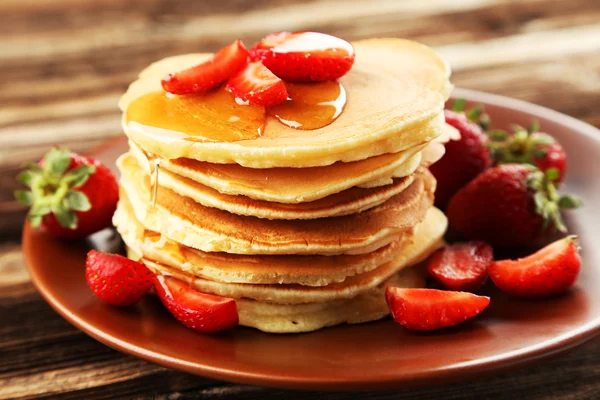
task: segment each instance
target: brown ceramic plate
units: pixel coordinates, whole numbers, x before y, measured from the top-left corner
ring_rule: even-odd
[[[563,143],[570,158],[568,189],[582,197],[588,206],[567,215],[570,229],[581,236],[584,266],[576,286],[563,296],[541,301],[525,301],[508,298],[491,288],[487,289],[493,298],[491,306],[481,316],[458,327],[427,334],[411,333],[389,319],[364,325],[334,327],[307,334],[273,335],[242,327],[220,334],[198,334],[185,328],[167,313],[156,298],[149,297],[133,308],[116,308],[102,303],[93,296],[85,284],[84,259],[89,246],[109,248],[119,241],[113,232],[105,232],[86,242],[63,241],[24,227],[23,246],[33,281],[42,295],[63,317],[91,336],[113,348],[168,367],[214,378],[252,384],[289,388],[340,390],[368,390],[429,385],[466,379],[522,365],[573,347],[592,337],[600,328],[600,251],[596,242],[600,235],[600,182],[596,175],[600,169],[600,132],[593,127],[556,112],[520,101],[472,91],[456,90],[455,95],[485,105],[497,127],[506,127],[511,123],[528,124],[532,118],[537,118],[545,130],[553,134]],[[108,165],[113,165],[117,155],[126,150],[126,140],[117,138],[94,154]]]

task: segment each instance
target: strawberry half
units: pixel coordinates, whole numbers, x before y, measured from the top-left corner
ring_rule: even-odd
[[[515,260],[504,260],[494,262],[489,269],[490,276],[495,285],[504,292],[518,297],[539,298],[558,294],[563,292],[573,285],[579,273],[581,266],[581,259],[579,255],[575,236],[569,236],[548,245],[530,256]]]
[[[485,281],[488,274],[487,269],[493,261],[493,250],[490,245],[482,241],[474,241],[470,242],[454,244],[440,249],[433,253],[427,261],[426,265],[429,275],[439,282],[445,287],[451,290],[462,291],[471,291],[480,287]]]
[[[230,77],[244,67],[248,61],[249,53],[243,44],[240,40],[236,40],[231,44],[221,49],[215,53],[211,59],[200,64],[179,72],[169,74],[161,81],[163,89],[168,92],[179,95],[185,94],[206,92],[224,82]]]
[[[18,179],[32,190],[19,190],[15,192],[15,197],[24,204],[31,207],[28,218],[34,228],[40,227],[53,235],[70,238],[82,238],[112,225],[111,221],[118,201],[118,184],[116,178],[108,168],[96,160],[70,152],[66,149],[52,148],[38,164],[30,164],[28,169],[19,174]]]
[[[253,62],[248,64],[245,68],[229,79],[227,85],[227,89],[237,97],[254,104],[267,107],[282,103],[289,97],[283,81],[266,68],[261,62]]]
[[[391,287],[386,288],[386,301],[394,319],[401,325],[411,330],[426,331],[434,330],[458,324],[481,313],[490,303],[490,297],[479,296],[466,292],[445,291],[433,289],[411,289]]]
[[[349,42],[331,35],[314,32],[282,32],[268,35],[251,49],[251,56],[253,60],[259,60],[278,77],[290,82],[311,82],[335,80],[346,74],[351,68],[354,62],[355,55],[353,47]]]
[[[147,294],[152,286],[152,279],[154,275],[144,264],[119,255],[99,252],[95,250],[91,250],[87,255],[86,264],[86,278],[88,285],[94,294],[101,300],[109,304],[120,306],[128,306],[134,304]]]
[[[171,314],[187,327],[202,333],[214,332],[229,329],[234,327],[238,324],[239,320],[236,304],[234,299],[207,294],[196,291],[184,283],[174,278],[157,274],[154,279],[154,287],[161,301]]]

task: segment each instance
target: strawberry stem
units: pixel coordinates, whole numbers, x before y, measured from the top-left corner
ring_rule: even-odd
[[[561,216],[561,208],[575,208],[581,205],[581,201],[572,195],[559,196],[558,192],[554,183],[559,178],[559,172],[554,168],[548,169],[545,173],[541,171],[536,167],[530,166],[532,172],[529,175],[526,184],[534,193],[534,200],[536,211],[543,219],[543,231],[552,228],[565,233],[567,229]]]

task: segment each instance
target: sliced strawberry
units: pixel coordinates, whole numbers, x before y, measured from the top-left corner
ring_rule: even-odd
[[[496,261],[490,266],[489,271],[490,276],[495,285],[504,292],[519,297],[540,298],[562,293],[573,285],[580,271],[581,261],[574,236],[569,236],[550,244],[533,254],[522,259]]]
[[[266,68],[261,62],[251,62],[244,69],[240,71],[229,80],[227,84],[227,89],[235,96],[251,103],[267,107],[279,104],[288,98],[288,94],[283,81]]]
[[[314,32],[282,32],[266,36],[262,41],[254,45],[251,51],[252,60],[259,60],[276,75],[286,81],[295,82],[311,82],[333,80],[337,79],[346,74],[351,68],[354,62],[355,54],[352,45],[345,40],[326,34]]]
[[[458,324],[481,313],[490,303],[490,297],[479,296],[466,292],[458,292],[429,289],[397,288],[388,286],[386,290],[386,301],[395,321],[408,329],[424,331],[434,330]]]
[[[473,241],[471,242],[454,244],[437,250],[427,261],[427,267],[428,273],[445,287],[451,290],[464,291],[471,291],[476,289],[482,285],[488,276],[487,270],[489,266],[493,261],[493,250],[490,245],[482,241]]]
[[[96,296],[101,300],[109,304],[120,306],[128,306],[137,302],[145,295],[146,295],[152,286],[152,279],[154,275],[144,264],[127,258],[120,255],[103,253],[92,249],[87,255],[86,264],[86,278],[88,285]]]
[[[214,332],[232,328],[238,324],[239,320],[236,304],[234,299],[207,294],[196,291],[184,283],[174,278],[161,275],[157,275],[154,280],[154,286],[155,290],[165,307],[182,323],[189,328],[201,333]]]
[[[243,43],[239,40],[238,40],[216,52],[211,59],[200,64],[179,72],[168,74],[161,82],[164,90],[171,93],[179,95],[194,93],[201,93],[209,90],[224,82],[230,77],[244,67],[248,61],[249,54]]]

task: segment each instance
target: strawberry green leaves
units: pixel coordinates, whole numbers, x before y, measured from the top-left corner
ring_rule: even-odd
[[[40,226],[43,216],[53,213],[60,225],[66,228],[73,229],[77,228],[77,216],[75,211],[88,211],[91,207],[91,203],[85,194],[74,189],[82,187],[96,170],[94,165],[85,164],[69,170],[71,163],[71,154],[68,150],[60,148],[53,148],[46,155],[40,165],[32,163],[28,164],[28,168],[19,174],[17,179],[31,190],[17,190],[14,194],[16,199],[23,204],[31,208],[29,215],[29,220],[34,227]]]
[[[576,208],[582,205],[581,200],[572,195],[565,195],[559,196],[556,188],[555,183],[560,177],[560,172],[555,168],[550,168],[544,172],[532,166],[531,167],[531,172],[525,184],[534,191],[534,200],[536,208],[536,212],[543,217],[544,221],[543,230],[547,229],[551,226],[561,232],[566,232],[567,230],[560,213],[560,208]]]

